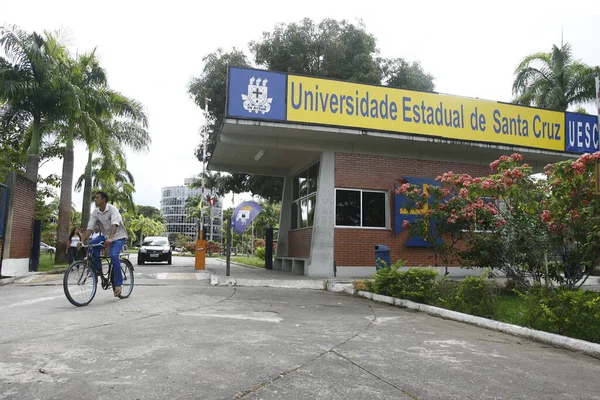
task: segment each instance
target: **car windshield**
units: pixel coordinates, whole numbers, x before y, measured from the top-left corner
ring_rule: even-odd
[[[168,246],[168,242],[166,239],[160,238],[151,238],[153,239],[148,239],[144,240],[143,245],[144,246]]]

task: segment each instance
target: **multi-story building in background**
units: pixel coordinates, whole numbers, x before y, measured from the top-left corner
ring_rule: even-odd
[[[191,197],[200,196],[202,192],[202,188],[193,189],[188,186],[196,179],[190,178],[186,178],[183,186],[162,187],[161,200],[161,215],[166,218],[167,234],[173,234],[182,233],[187,235],[194,240],[197,238],[198,228],[198,218],[188,218],[188,211],[186,207],[186,200]],[[205,212],[205,226],[209,227],[207,240],[211,240],[210,223],[210,214],[212,214],[213,223],[212,228],[212,240],[222,244],[222,235],[221,230],[223,218],[223,199],[215,195],[211,213]],[[205,195],[214,195],[210,190],[205,189]]]

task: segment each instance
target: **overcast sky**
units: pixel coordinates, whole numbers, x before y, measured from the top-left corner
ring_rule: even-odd
[[[67,0],[3,1],[0,7],[0,23],[16,24],[27,30],[68,30],[72,51],[85,52],[96,47],[112,88],[143,102],[149,115],[152,144],[150,151],[143,154],[129,154],[128,167],[136,179],[136,204],[160,207],[160,187],[182,185],[184,178],[199,174],[202,166],[194,155],[194,149],[200,139],[198,132],[203,120],[202,111],[188,98],[187,87],[190,78],[201,73],[203,56],[221,47],[228,51],[234,46],[247,50],[248,41],[260,39],[262,31],[270,31],[277,23],[299,21],[306,16],[318,21],[326,17],[354,21],[361,17],[368,31],[376,36],[381,55],[420,61],[424,69],[435,77],[436,90],[443,93],[501,101],[510,101],[514,68],[525,55],[538,51],[550,51],[552,44],[560,45],[562,31],[566,42],[571,43],[576,58],[593,65],[600,65],[600,11],[597,1],[586,0],[558,1],[505,0],[501,2],[473,1],[351,1],[304,0],[300,2],[231,0],[222,2],[170,0],[157,2],[125,0],[96,2]],[[83,173],[86,159],[85,146],[77,145],[75,156],[75,177]],[[61,173],[62,160],[43,165],[41,173]],[[81,193],[75,193],[74,203],[81,208]],[[235,196],[235,203],[239,203],[244,196]],[[224,205],[231,206],[231,194]],[[595,108],[591,105],[586,108],[593,114]]]

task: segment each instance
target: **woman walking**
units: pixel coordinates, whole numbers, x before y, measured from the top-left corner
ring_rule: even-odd
[[[67,251],[69,255],[69,264],[70,264],[79,259],[78,254],[78,245],[81,240],[80,227],[74,227],[69,236],[69,240],[67,248]]]

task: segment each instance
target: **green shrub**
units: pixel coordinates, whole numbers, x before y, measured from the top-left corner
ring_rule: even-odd
[[[438,276],[438,271],[428,268],[412,268],[402,273],[398,269],[403,266],[404,262],[399,261],[390,268],[385,268],[378,270],[374,276],[374,281],[369,281],[365,282],[368,290],[372,292],[399,298],[425,303],[429,303],[435,294],[436,277]]]
[[[266,256],[266,252],[265,247],[257,247],[255,250],[255,254],[259,259],[264,260],[265,260]]]
[[[584,340],[600,343],[600,294],[583,290],[554,289],[538,286],[531,289],[528,293],[520,294],[523,301],[523,309],[521,316],[520,324],[535,329],[542,330]]]
[[[494,318],[496,314],[495,305],[495,300],[500,291],[496,283],[488,280],[482,276],[475,277],[471,276],[465,278],[458,283],[455,288],[447,299],[449,307],[453,310],[478,316],[488,318]]]

